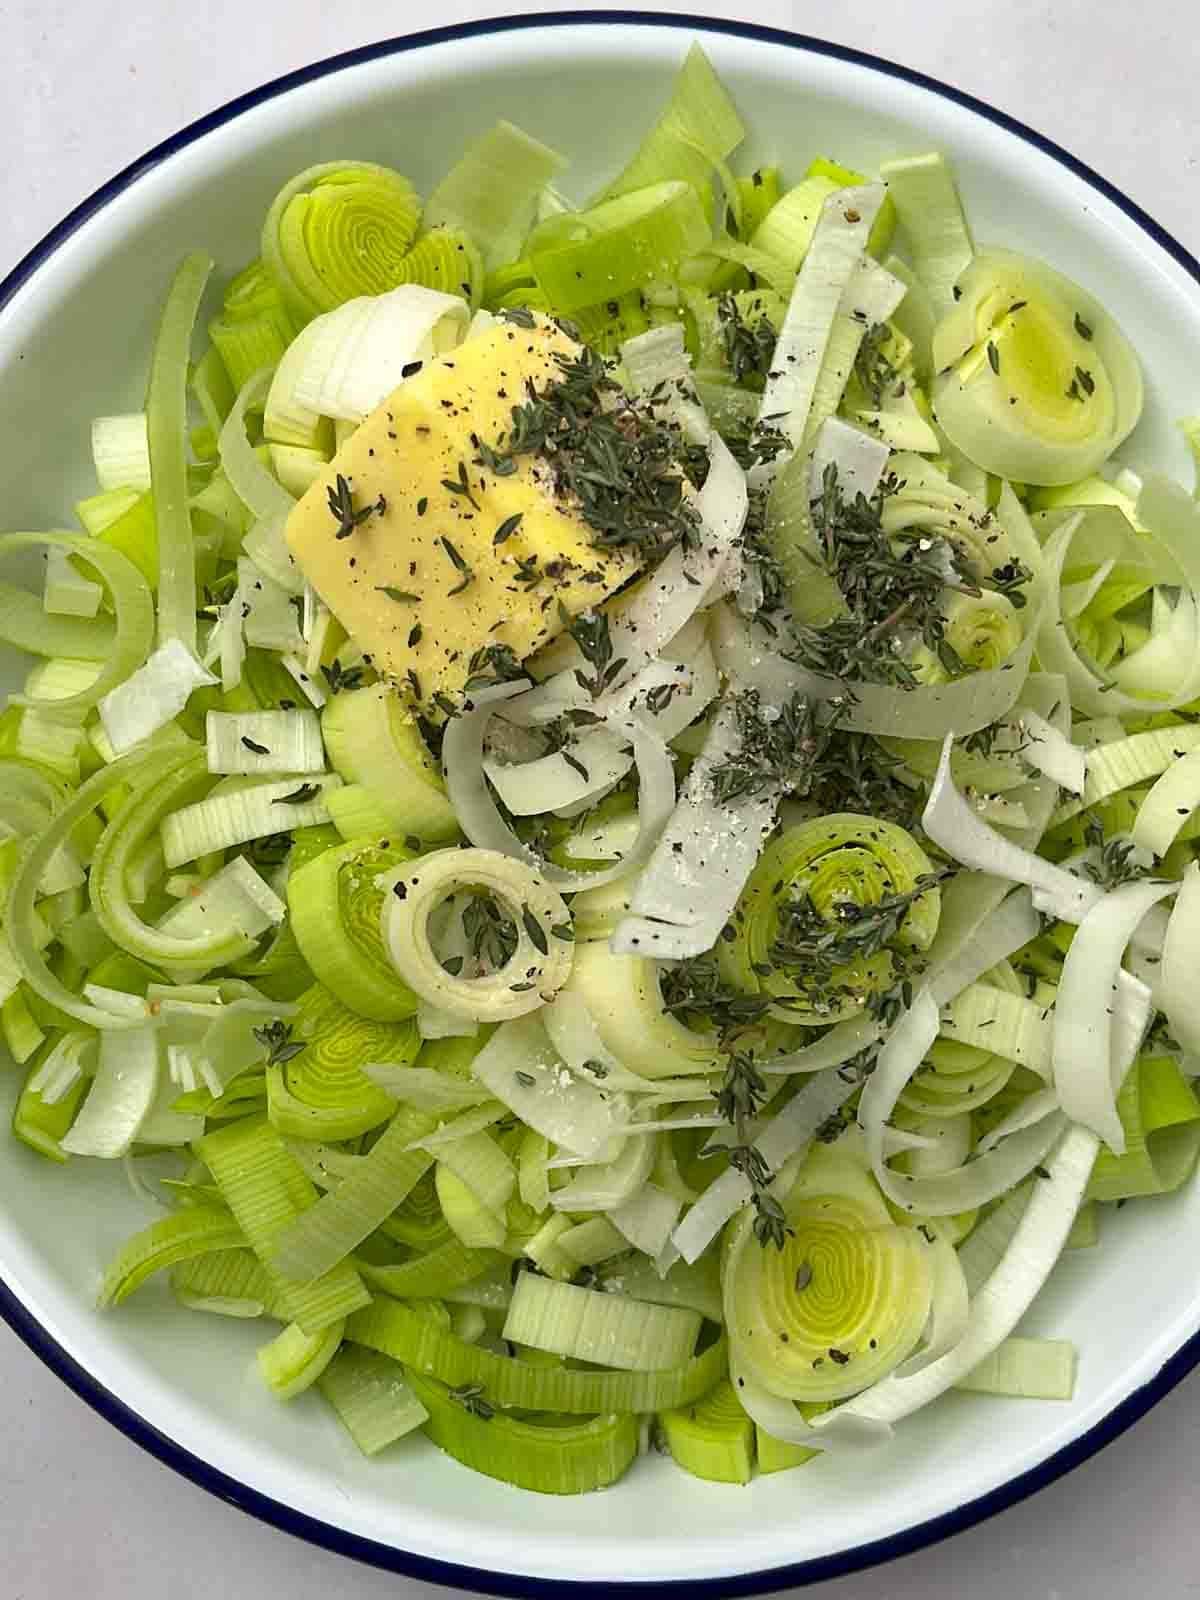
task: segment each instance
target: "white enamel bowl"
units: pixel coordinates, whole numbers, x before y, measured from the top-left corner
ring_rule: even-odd
[[[591,1497],[539,1500],[465,1471],[418,1436],[369,1465],[311,1397],[283,1407],[265,1394],[251,1368],[261,1329],[184,1313],[154,1291],[103,1319],[91,1310],[101,1262],[146,1216],[116,1169],[82,1160],[61,1171],[11,1143],[0,1167],[0,1310],[36,1352],[99,1411],[171,1466],[268,1521],[345,1553],[412,1575],[525,1596],[565,1582],[681,1583],[697,1591],[752,1593],[831,1576],[931,1542],[1028,1493],[1078,1462],[1136,1418],[1200,1357],[1200,1292],[1189,1264],[1200,1250],[1200,1188],[1106,1217],[1101,1247],[1065,1260],[1029,1326],[1076,1340],[1082,1351],[1078,1393],[1072,1404],[1008,1403],[954,1395],[908,1423],[870,1464],[827,1461],[738,1490],[696,1482],[660,1458],[641,1460],[617,1488]],[[750,157],[777,159],[793,177],[818,152],[870,169],[893,154],[939,148],[952,156],[976,236],[1040,254],[1096,291],[1134,338],[1150,378],[1146,416],[1126,452],[1131,460],[1187,471],[1168,421],[1193,407],[1200,356],[1200,266],[1139,211],[1060,151],[986,107],[889,65],[810,41],[727,25],[582,15],[465,27],[379,46],[296,73],[211,115],[122,174],[50,235],[0,288],[0,417],[7,527],[61,526],[75,498],[89,491],[88,426],[91,415],[139,406],[152,327],[167,280],[182,250],[203,245],[229,271],[252,256],[265,206],[284,179],[313,162],[351,156],[397,165],[426,190],[458,147],[501,115],[572,155],[570,187],[582,197],[625,159],[693,35],[699,34],[753,129]]]

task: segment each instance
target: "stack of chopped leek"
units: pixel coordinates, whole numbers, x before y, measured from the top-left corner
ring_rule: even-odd
[[[1116,460],[1143,407],[1138,357],[1098,299],[1037,260],[975,245],[942,156],[895,159],[876,179],[790,149],[748,175],[729,166],[745,130],[707,59],[693,47],[659,119],[613,182],[578,207],[558,190],[564,159],[507,121],[477,140],[424,202],[399,172],[349,159],[301,172],[268,208],[259,257],[229,281],[192,361],[211,260],[188,255],[167,293],[141,412],[95,421],[96,492],[75,508],[81,531],[0,536],[0,555],[45,557],[40,592],[0,584],[0,637],[34,659],[0,719],[0,1026],[23,1077],[12,1131],[40,1159],[109,1159],[168,1207],[107,1266],[100,1304],[116,1308],[160,1272],[187,1311],[267,1320],[258,1367],[281,1401],[316,1388],[368,1456],[418,1430],[475,1470],[542,1493],[578,1493],[616,1481],[651,1437],[691,1474],[733,1483],[877,1440],[950,1388],[1061,1401],[1073,1393],[1075,1347],[1015,1332],[1063,1251],[1095,1243],[1115,1204],[1180,1188],[1200,1152],[1200,992],[1190,976],[1200,941],[1200,507],[1182,488]],[[288,515],[364,417],[417,369],[490,326],[557,318],[610,359],[628,405],[675,437],[693,533],[663,552],[656,571],[428,721],[329,611],[288,550]]]

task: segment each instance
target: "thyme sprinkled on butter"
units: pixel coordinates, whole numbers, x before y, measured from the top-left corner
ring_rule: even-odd
[[[464,591],[474,580],[474,571],[451,540],[446,535],[441,535],[438,540],[455,569],[461,576],[461,581],[447,593],[454,596]]]
[[[354,690],[362,686],[363,668],[357,665],[344,668],[337,657],[331,663],[321,665],[321,671],[331,694]]]
[[[458,474],[456,479],[441,479],[441,486],[453,495],[460,496],[468,502],[475,510],[479,510],[478,504],[474,498],[468,477],[466,463],[460,459],[458,466]]]
[[[352,490],[346,477],[340,473],[336,475],[335,485],[327,489],[327,501],[329,509],[338,525],[335,538],[339,540],[346,538],[378,511],[385,509],[385,503],[381,496],[378,501],[356,508]]]

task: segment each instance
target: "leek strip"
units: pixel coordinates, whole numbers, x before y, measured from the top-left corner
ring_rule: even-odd
[[[566,159],[507,120],[501,120],[473,141],[432,191],[425,205],[424,226],[430,228],[442,225],[457,228],[468,234],[482,254],[488,271],[511,262],[518,254],[540,192],[566,168]]]
[[[1200,865],[1193,861],[1185,869],[1164,938],[1157,990],[1157,1003],[1167,1017],[1172,1033],[1186,1050],[1194,1054],[1200,1053],[1200,985],[1196,980],[1195,952],[1200,948]]]
[[[595,1158],[612,1137],[617,1125],[612,1102],[595,1087],[570,1075],[549,1039],[539,1017],[535,1015],[504,1023],[471,1063],[473,1075],[524,1123],[556,1145],[585,1158]]]
[[[275,1241],[270,1263],[282,1277],[307,1285],[343,1260],[401,1204],[433,1163],[427,1152],[411,1149],[412,1141],[431,1131],[436,1124],[433,1116],[403,1107],[352,1174],[310,1208],[301,1212],[281,1230]]]
[[[227,1211],[204,1206],[190,1206],[155,1223],[135,1236],[122,1247],[105,1272],[98,1299],[101,1308],[119,1305],[155,1273],[209,1252],[240,1248],[245,1242],[240,1226]]]
[[[686,182],[668,180],[614,197],[587,211],[552,221],[539,225],[531,239],[528,258],[539,288],[556,311],[564,315],[624,294],[673,271],[681,260],[693,255],[708,243],[712,234],[698,194]]]
[[[287,1318],[313,1336],[369,1302],[370,1296],[357,1272],[344,1261],[306,1287],[283,1283],[268,1265],[282,1231],[296,1216],[318,1203],[314,1187],[286,1150],[278,1133],[265,1119],[251,1118],[207,1135],[195,1145],[197,1157],[204,1162],[256,1255],[267,1267]]]
[[[907,236],[917,275],[939,317],[954,306],[953,287],[958,277],[974,258],[973,246],[951,172],[941,154],[933,153],[882,163],[880,170]]]
[[[4,919],[15,967],[34,993],[61,1012],[91,1027],[113,1028],[115,1019],[99,1008],[80,1000],[51,970],[39,948],[35,904],[45,872],[65,841],[69,840],[77,828],[117,786],[133,779],[151,784],[179,759],[177,752],[167,753],[137,751],[119,759],[89,779],[28,847],[13,878]]]
[[[510,1159],[485,1129],[440,1142],[436,1146],[440,1167],[449,1171],[468,1188],[482,1207],[494,1215],[503,1212],[516,1187],[516,1171]]]
[[[1053,1032],[1054,1084],[1064,1113],[1093,1131],[1117,1155],[1124,1153],[1126,1136],[1114,1102],[1129,1060],[1118,1062],[1114,1047],[1113,1011],[1124,950],[1148,911],[1176,890],[1176,885],[1150,882],[1122,884],[1102,897],[1082,921],[1065,957],[1054,1012]]]
[[[955,1389],[980,1394],[1046,1400],[1068,1400],[1073,1399],[1077,1365],[1077,1350],[1072,1342],[1009,1336],[977,1367],[954,1385]]]
[[[1036,1296],[1061,1253],[1083,1197],[1098,1148],[1098,1140],[1088,1129],[1069,1127],[1047,1165],[1048,1176],[1037,1183],[1003,1257],[972,1299],[966,1333],[954,1349],[910,1378],[891,1377],[814,1422],[817,1432],[840,1428],[839,1417],[857,1424],[868,1418],[890,1424],[923,1407],[972,1372],[1004,1342]]]
[[[144,411],[94,418],[91,428],[91,445],[94,469],[101,491],[108,492],[122,488],[129,488],[139,492],[149,488],[151,481],[151,467],[147,434],[147,418]]]
[[[273,1340],[258,1351],[257,1361],[260,1372],[267,1385],[278,1398],[285,1400],[293,1398],[316,1383],[336,1354],[342,1339],[343,1323],[339,1320],[310,1335],[293,1322]]]
[[[639,1433],[637,1418],[627,1415],[598,1416],[582,1423],[536,1422],[515,1419],[495,1412],[490,1398],[472,1385],[449,1391],[436,1381],[410,1371],[409,1380],[414,1393],[428,1412],[425,1433],[444,1451],[473,1470],[519,1488],[550,1494],[585,1493],[608,1486],[620,1477],[637,1454]]]
[[[161,644],[141,665],[114,688],[106,693],[99,703],[100,720],[113,752],[122,754],[174,721],[184,709],[194,690],[214,685],[218,681],[198,663],[180,639],[172,637]]]
[[[347,783],[364,787],[391,827],[403,835],[412,834],[428,844],[449,842],[459,834],[459,824],[440,775],[427,750],[415,718],[393,685],[381,683],[330,698],[322,717],[322,732],[332,766]]]
[[[15,589],[0,591],[0,637],[36,652],[66,657],[104,660],[104,665],[88,685],[63,698],[32,698],[28,693],[11,695],[9,704],[38,710],[54,721],[76,722],[143,663],[154,641],[154,609],[151,594],[137,568],[123,555],[96,540],[63,533],[13,533],[0,535],[0,558],[39,547],[58,551],[84,562],[102,578],[115,614],[115,631],[102,627],[94,634],[95,644],[86,642],[94,635],[83,632],[84,619],[54,619],[37,609],[35,627],[29,627],[29,607],[36,606],[36,597]],[[4,615],[11,607],[13,626],[9,628]],[[16,623],[22,607],[27,608],[24,623]],[[42,645],[34,642],[40,634]]]
[[[503,819],[489,791],[483,769],[484,734],[498,702],[510,700],[524,690],[524,682],[502,684],[472,693],[473,710],[463,712],[451,720],[444,735],[443,754],[449,798],[462,829],[476,846],[516,858],[560,892],[567,893],[601,887],[623,876],[646,858],[675,802],[675,783],[670,751],[657,733],[635,717],[624,722],[617,718],[612,725],[630,739],[639,775],[639,835],[628,853],[608,867],[592,873],[570,872],[543,860],[528,849]]]
[[[438,1298],[473,1281],[505,1260],[497,1250],[468,1247],[455,1238],[427,1253],[397,1265],[375,1266],[365,1262],[359,1263],[359,1269],[368,1284],[398,1299]]]
[[[656,1138],[652,1136],[626,1139],[619,1153],[607,1163],[581,1165],[569,1183],[550,1192],[550,1205],[554,1210],[577,1214],[584,1212],[610,1212],[632,1198],[648,1179],[653,1168],[656,1151]]]
[[[1021,754],[1027,764],[1051,778],[1062,787],[1076,794],[1084,793],[1087,774],[1087,754],[1033,711],[1028,709],[1019,713],[1017,722],[1026,739]]]
[[[886,193],[881,185],[865,185],[836,191],[825,200],[811,244],[800,267],[792,297],[777,339],[772,370],[766,379],[759,415],[760,424],[766,421],[783,432],[796,450],[804,437],[825,351],[839,306],[852,275],[865,250],[868,235]],[[769,485],[782,463],[760,465],[753,476],[756,482]]]
[[[724,1321],[724,1309],[721,1294],[720,1268],[714,1253],[693,1264],[678,1260],[662,1273],[654,1262],[626,1254],[626,1259],[607,1269],[598,1286],[610,1292],[626,1295],[635,1300],[691,1308],[709,1321],[719,1324]],[[564,1250],[570,1248],[564,1235]],[[591,1227],[589,1222],[579,1227]]]
[[[633,1247],[652,1259],[657,1258],[665,1248],[679,1216],[681,1201],[652,1182],[647,1182],[630,1199],[609,1211],[608,1218]]]
[[[572,1226],[565,1217],[561,1219],[568,1224],[560,1234],[557,1241],[560,1248],[576,1266],[592,1266],[629,1252],[629,1242],[606,1216],[598,1216]],[[616,1292],[624,1292],[622,1287]]]
[[[302,710],[264,710],[251,713],[207,712],[205,723],[208,771],[219,774],[295,773],[303,774],[323,772],[325,764],[319,721],[315,712]]]
[[[954,736],[946,734],[938,769],[922,818],[922,826],[932,841],[961,863],[979,871],[1028,885],[1046,900],[1037,908],[1065,921],[1079,923],[1100,896],[1100,889],[1004,838],[980,819],[957,789],[949,768]]]
[[[367,1077],[395,1099],[423,1111],[438,1113],[463,1110],[478,1106],[489,1097],[488,1091],[453,1077],[442,1071],[416,1066],[394,1066],[382,1063],[364,1063],[363,1070]]]
[[[71,1129],[60,1142],[64,1153],[112,1159],[123,1156],[130,1150],[154,1102],[160,1083],[159,1037],[156,1027],[139,1026],[118,1031],[111,1029],[101,1034],[97,1071],[87,1097]]]
[[[38,614],[31,606],[32,596],[28,590],[0,582],[0,640],[28,653],[43,656],[102,661],[111,656],[114,648],[115,631],[112,619],[101,616],[94,619]],[[153,621],[151,616],[148,641],[153,639]]]
[[[332,774],[314,777],[261,783],[214,795],[205,800],[184,807],[163,819],[161,829],[166,867],[174,868],[199,857],[286,830],[313,826],[330,821],[324,798],[326,792],[340,786],[341,780]]]
[[[828,1072],[799,1093],[773,1118],[754,1143],[769,1173],[776,1174],[783,1164],[804,1149],[818,1129],[857,1091],[858,1083],[854,1074],[845,1079],[837,1072]],[[751,1201],[752,1187],[742,1173],[731,1168],[717,1177],[685,1215],[672,1235],[672,1242],[685,1262],[694,1264],[730,1218]]]
[[[626,166],[596,197],[597,201],[623,195],[664,179],[679,179],[702,193],[714,167],[726,160],[742,141],[746,133],[737,110],[702,47],[693,43],[674,81],[669,102]]]
[[[820,1038],[796,1051],[770,1058],[761,1063],[760,1071],[769,1076],[817,1072],[840,1066],[881,1038],[885,1030],[883,1024],[868,1013],[838,1023]]]
[[[1173,1057],[1143,1055],[1127,1075],[1117,1100],[1117,1110],[1126,1133],[1126,1151],[1120,1157],[1102,1149],[1097,1158],[1088,1191],[1089,1199],[1108,1202],[1151,1194],[1174,1192],[1193,1174],[1200,1149],[1200,1108],[1194,1088],[1185,1078]]]
[[[317,1380],[317,1385],[362,1453],[369,1458],[424,1424],[430,1415],[408,1383],[401,1368],[386,1358],[360,1348],[351,1347],[340,1349]]]
[[[1135,846],[1149,851],[1161,858],[1165,854],[1200,802],[1200,750],[1192,749],[1174,762],[1155,782],[1139,807],[1130,838]]]
[[[945,1004],[941,1022],[941,1032],[958,1044],[971,1046],[1018,1063],[1049,1083],[1054,1069],[1053,1007],[1019,995],[1013,995],[988,984],[970,983]]]
[[[153,351],[147,390],[147,430],[158,549],[158,636],[160,645],[177,638],[193,654],[196,646],[196,586],[193,538],[188,499],[187,464],[187,376],[191,339],[200,302],[213,262],[199,251],[184,258],[168,293]]]
[[[219,440],[221,466],[234,491],[256,520],[287,517],[295,501],[260,459],[246,437],[246,412],[263,404],[271,383],[271,369],[265,368],[254,373],[241,388],[228,418],[222,428]]]
[[[1008,884],[995,880],[980,882],[973,874],[960,874],[953,881],[972,891],[972,898],[985,894],[1005,893],[1006,897],[995,908],[984,915],[974,928],[964,934],[956,952],[946,943],[944,959],[938,959],[938,939],[931,948],[926,984],[937,1003],[942,1006],[953,1000],[1000,961],[1005,960],[1038,936],[1041,931],[1041,920],[1026,888],[1008,894]],[[946,925],[949,888],[944,886],[942,892],[942,914],[939,924],[939,939]]]
[[[263,1266],[249,1248],[215,1252],[183,1262],[171,1270],[171,1287],[176,1300],[190,1309],[246,1319],[267,1315],[282,1317],[277,1292]]]
[[[717,1382],[726,1369],[726,1346],[723,1338],[671,1370],[599,1372],[535,1365],[465,1343],[446,1330],[438,1329],[399,1301],[377,1301],[348,1320],[347,1339],[397,1359],[414,1371],[426,1373],[449,1385],[481,1384],[490,1402],[497,1406],[585,1415],[609,1412],[644,1412],[691,1404]]]

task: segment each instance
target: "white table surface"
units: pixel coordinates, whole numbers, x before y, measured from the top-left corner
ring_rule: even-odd
[[[553,7],[453,0],[202,0],[201,5],[128,0],[1,3],[0,214],[8,218],[0,274],[74,204],[153,143],[234,95],[306,62],[394,33],[510,10],[543,11]],[[357,1567],[260,1525],[173,1475],[106,1425],[68,1391],[0,1323],[0,1600],[161,1600],[243,1599],[360,1600],[444,1592]],[[824,36],[904,62],[976,94],[1046,132],[1132,195],[1192,250],[1200,254],[1200,117],[1196,115],[1196,0],[942,0],[836,0],[836,4],[737,0],[711,10]],[[1200,1500],[1194,1441],[1200,1436],[1200,1375],[1193,1376],[1133,1430],[1064,1481],[950,1542],[875,1570],[806,1590],[816,1600],[1172,1600],[1200,1594]],[[647,4],[642,8],[667,13],[692,7]]]

